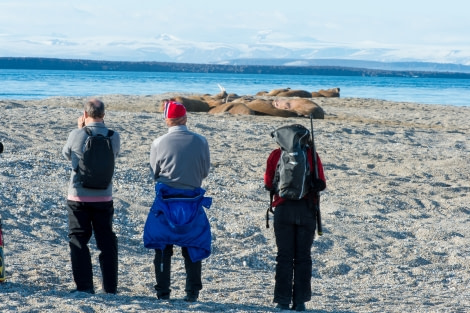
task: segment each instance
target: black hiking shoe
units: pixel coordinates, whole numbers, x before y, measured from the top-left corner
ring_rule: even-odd
[[[198,298],[199,294],[198,292],[187,292],[187,295],[185,296],[183,300],[187,302],[196,302]]]
[[[170,294],[163,294],[161,295],[157,295],[157,298],[160,300],[169,300],[170,298]]]
[[[306,309],[305,305],[302,301],[302,303],[294,304],[293,305],[291,310],[300,311],[305,311]]]
[[[75,289],[71,291],[70,292],[70,293],[74,293],[81,292],[91,294],[95,294],[95,292],[93,288],[83,289],[77,289],[79,288]]]
[[[289,310],[290,308],[289,309],[289,304],[285,304],[279,303],[276,305],[276,309],[277,308],[281,310]]]
[[[170,289],[166,290],[162,290],[155,285],[154,284],[154,288],[157,292],[157,298],[160,300],[168,300],[170,299],[170,295],[171,291]]]
[[[111,294],[116,295],[117,294],[117,290],[111,290],[109,291],[105,290],[106,295],[107,294]]]

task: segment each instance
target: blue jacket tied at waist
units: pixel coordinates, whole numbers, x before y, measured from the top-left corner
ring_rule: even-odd
[[[210,208],[212,201],[212,197],[204,197],[205,190],[201,188],[190,190],[173,188],[162,183],[157,183],[155,187],[156,196],[145,223],[143,239],[145,247],[151,249],[159,249],[163,250],[168,244],[174,244],[188,249],[189,256],[194,263],[208,257],[211,253],[211,234],[210,225],[203,207]]]

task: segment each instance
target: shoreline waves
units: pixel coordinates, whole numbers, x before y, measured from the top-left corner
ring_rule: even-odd
[[[184,262],[178,247],[173,258],[171,301],[158,301],[154,287],[153,252],[144,248],[142,238],[144,223],[154,198],[154,185],[149,170],[148,161],[151,141],[168,131],[157,108],[159,101],[174,94],[159,94],[150,96],[114,95],[100,97],[107,107],[105,123],[121,135],[122,151],[116,162],[114,183],[115,229],[119,243],[119,283],[117,296],[101,293],[98,253],[93,238],[90,243],[92,253],[96,295],[69,293],[73,287],[67,233],[66,193],[71,168],[60,153],[69,132],[74,128],[86,97],[57,97],[40,100],[0,100],[0,140],[4,145],[4,151],[0,156],[0,214],[3,222],[5,262],[7,281],[0,284],[0,312],[148,312],[277,312],[272,303],[276,252],[273,229],[265,227],[265,215],[270,196],[262,184],[267,156],[276,146],[269,133],[276,128],[288,124],[299,123],[310,129],[310,119],[199,113],[188,112],[188,128],[207,137],[211,151],[211,171],[202,186],[214,204],[206,211],[212,227],[212,255],[203,262],[203,286],[198,303],[184,303]],[[470,252],[468,229],[470,217],[470,161],[470,107],[419,104],[360,98],[314,98],[325,113],[325,119],[314,120],[315,142],[327,176],[327,189],[320,194],[324,236],[315,238],[312,254],[312,301],[306,303],[307,309],[320,312],[466,312],[470,306]]]

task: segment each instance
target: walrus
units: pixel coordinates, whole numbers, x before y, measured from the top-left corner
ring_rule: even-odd
[[[211,95],[204,95],[199,99],[204,102],[205,102],[209,105],[209,109],[221,105],[225,103],[225,99],[223,99],[217,98]],[[192,98],[194,97],[189,97]]]
[[[268,91],[260,91],[256,93],[255,96],[264,96],[268,95]]]
[[[232,108],[234,104],[232,103],[225,103],[212,107],[211,108],[208,112],[210,114],[217,114],[227,112]]]
[[[309,92],[304,90],[290,90],[282,92],[281,92],[276,95],[276,96],[281,97],[296,97],[307,98],[311,98],[312,96],[313,95]]]
[[[256,100],[249,102],[246,103],[246,106],[252,110],[259,113],[273,116],[284,117],[298,117],[298,114],[296,112],[287,110],[279,109],[273,106],[272,101],[268,100],[256,99]]]
[[[292,89],[289,88],[288,86],[288,88],[274,89],[270,91],[267,95],[268,96],[276,96],[280,93],[282,92],[286,92]]]
[[[214,96],[215,99],[223,99],[223,100],[227,99],[228,95],[224,87],[219,84],[218,83],[219,90],[220,88],[220,93]],[[229,101],[224,101],[227,102]]]
[[[249,108],[243,103],[239,102],[232,102],[228,103],[225,103],[215,107],[211,108],[208,113],[211,114],[218,114],[227,112],[231,114],[256,115],[255,114],[255,112]]]
[[[234,103],[232,107],[228,112],[232,114],[249,115],[255,115],[255,111],[252,110],[243,103]]]
[[[308,99],[304,98],[278,98],[272,101],[272,105],[276,108],[282,110],[286,110],[295,112],[299,115],[308,117],[313,113],[313,118],[318,119],[324,119],[324,113],[323,109],[314,102]]]
[[[319,94],[324,97],[339,97],[340,95],[340,88],[336,87],[338,88],[333,88],[325,90],[322,89],[318,91]]]
[[[173,98],[173,100],[179,103],[183,104],[188,112],[208,112],[210,108],[209,107],[208,103],[205,102],[197,99],[193,99],[178,96]],[[167,100],[167,99],[161,101],[160,110],[162,113],[164,109],[164,105]]]

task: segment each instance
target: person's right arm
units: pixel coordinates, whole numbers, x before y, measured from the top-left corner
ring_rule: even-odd
[[[266,164],[266,170],[264,176],[264,180],[265,188],[268,190],[272,190],[274,186],[273,187],[273,182],[275,174],[276,167],[280,157],[281,152],[280,149],[276,149],[271,152],[271,153],[268,158]]]
[[[71,132],[68,136],[68,137],[67,141],[62,150],[62,153],[65,158],[70,161],[71,159],[72,149],[72,133],[74,132]]]
[[[70,132],[66,143],[62,150],[62,153],[64,157],[68,160],[71,160],[72,150],[72,146],[73,140],[74,134],[73,136],[74,131]],[[77,118],[77,128],[80,129],[84,127],[85,125],[85,118],[84,113]]]
[[[149,160],[153,178],[156,179],[159,175],[159,170],[157,167],[157,144],[156,140],[152,142],[150,152],[150,158]]]

